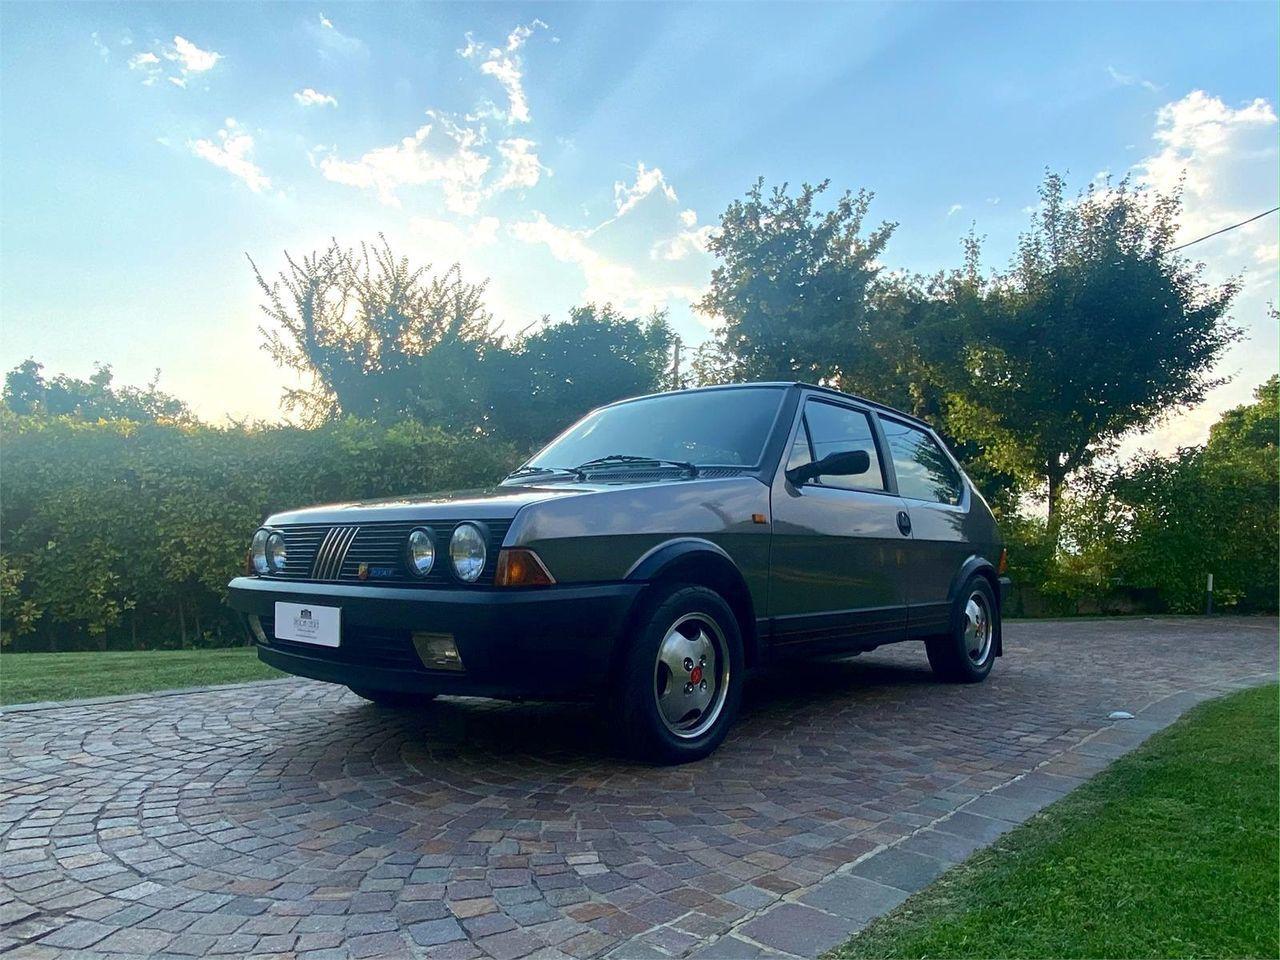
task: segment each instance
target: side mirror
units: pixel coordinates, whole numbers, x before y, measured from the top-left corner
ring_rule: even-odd
[[[870,469],[870,457],[866,450],[856,450],[831,453],[820,460],[786,471],[786,477],[794,485],[799,486],[820,476],[853,476],[865,473]]]

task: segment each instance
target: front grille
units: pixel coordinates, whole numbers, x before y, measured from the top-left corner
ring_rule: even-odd
[[[262,628],[272,648],[330,661],[423,672],[423,666],[413,646],[409,630],[342,626],[341,642],[338,647],[328,647],[279,639],[274,635],[274,618],[265,616],[260,618]]]
[[[285,537],[287,548],[285,569],[278,577],[282,579],[334,582],[362,582],[375,584],[428,586],[459,585],[448,558],[448,544],[454,530],[461,521],[377,521],[360,524],[287,524],[276,527]],[[430,528],[435,541],[436,557],[432,571],[425,579],[412,574],[407,567],[404,551],[409,532],[416,527]],[[504,519],[479,521],[488,527],[490,535],[485,568],[475,585],[491,585],[496,568],[498,552],[512,521]],[[367,577],[360,577],[362,563],[366,570]]]

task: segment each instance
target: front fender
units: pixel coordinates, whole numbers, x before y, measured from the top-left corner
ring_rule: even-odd
[[[624,580],[650,580],[659,579],[663,569],[674,563],[697,554],[708,553],[727,563],[736,570],[736,566],[727,552],[716,544],[706,539],[694,537],[682,537],[659,544],[648,550],[636,560],[625,575]]]
[[[743,641],[748,670],[759,663],[759,630],[756,618],[754,600],[748,583],[739,567],[725,550],[711,541],[695,537],[680,537],[659,544],[642,555],[627,572],[625,580],[652,583],[675,582],[702,585],[719,593],[733,610]],[[637,606],[637,612],[645,606],[641,601]]]

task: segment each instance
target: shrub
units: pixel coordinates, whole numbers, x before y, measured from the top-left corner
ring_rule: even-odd
[[[223,605],[226,583],[242,569],[249,536],[267,514],[283,509],[317,503],[481,485],[499,479],[519,458],[514,448],[489,438],[450,435],[412,421],[384,427],[349,419],[311,430],[282,426],[218,428],[187,423],[87,422],[64,418],[18,417],[5,410],[0,529],[4,554],[0,574],[0,625],[6,645],[13,649],[138,648],[223,643],[238,640],[239,630]]]

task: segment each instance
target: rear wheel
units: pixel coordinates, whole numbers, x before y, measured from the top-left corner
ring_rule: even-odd
[[[1000,615],[993,590],[984,576],[974,576],[969,579],[959,593],[953,607],[949,633],[925,640],[930,665],[938,677],[949,682],[979,682],[986,678],[993,666],[1000,628]]]
[[[672,764],[705,758],[721,744],[736,714],[741,697],[743,648],[738,622],[726,602],[716,592],[701,586],[672,586],[655,597],[639,620],[623,665],[618,701],[622,735],[629,754],[655,762]]]
[[[348,686],[350,690],[358,696],[381,707],[391,709],[410,709],[425,706],[435,699],[435,693],[420,693],[362,688]]]

